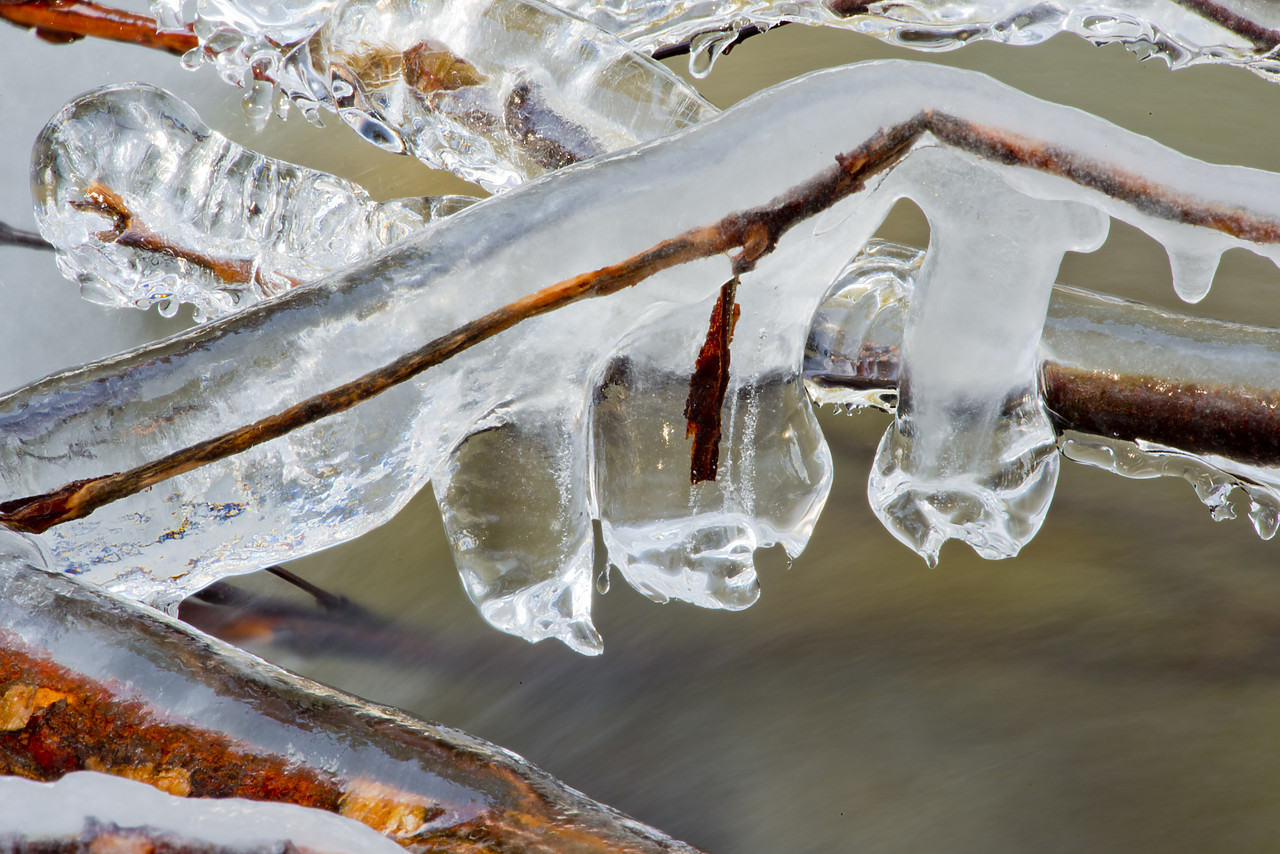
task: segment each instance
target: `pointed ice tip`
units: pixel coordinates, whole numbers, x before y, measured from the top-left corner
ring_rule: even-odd
[[[602,654],[604,650],[602,638],[589,619],[583,619],[564,623],[556,637],[574,651],[580,654],[588,656],[597,656]]]

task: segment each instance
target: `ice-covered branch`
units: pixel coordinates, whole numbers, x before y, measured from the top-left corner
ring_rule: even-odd
[[[1272,255],[1279,217],[1275,176],[1199,164],[1084,115],[1023,97],[977,75],[892,62],[815,74],[652,146],[559,173],[518,192],[477,204],[350,270],[122,358],[50,378],[0,401],[8,462],[2,468],[11,520],[26,497],[89,478],[82,495],[95,494],[113,470],[152,487],[45,533],[53,564],[150,600],[171,601],[221,575],[277,562],[375,527],[432,479],[467,587],[491,622],[532,639],[555,636],[586,652],[599,647],[591,622],[591,517],[600,519],[611,560],[629,581],[656,599],[679,598],[714,607],[744,607],[758,595],[750,553],[774,542],[796,555],[805,544],[830,482],[829,460],[797,379],[804,339],[828,286],[899,197],[918,201],[935,235],[904,339],[903,405],[877,465],[880,502],[928,555],[947,536],[960,536],[991,556],[1011,553],[1035,532],[1052,495],[1057,444],[1036,392],[1036,347],[1060,253],[1096,248],[1106,230],[1100,210],[1137,224],[1170,246],[1180,292],[1194,295],[1206,288],[1217,253],[1235,245]],[[690,376],[720,285],[736,274],[741,282],[717,478],[691,486],[683,393],[672,400],[667,376]],[[493,341],[462,348],[515,322],[592,293],[611,294],[528,319]],[[693,180],[718,192],[688,194],[673,208],[670,195]],[[974,507],[962,521],[931,516],[939,506]],[[391,386],[451,351],[450,365]],[[187,469],[175,478],[160,464],[167,456]],[[422,340],[440,343],[406,358]],[[502,532],[518,516],[520,537]]]
[[[1134,477],[1169,475],[1187,478],[1217,519],[1234,516],[1230,493],[1237,488],[1246,495],[1249,516],[1259,536],[1270,539],[1280,522],[1280,397],[1274,378],[1280,374],[1280,330],[1191,317],[1070,288],[1054,287],[1040,344],[1040,392],[1068,457]],[[838,289],[817,314],[806,352],[805,377],[815,401],[896,410],[903,329],[924,252],[875,240],[850,266]]]
[[[28,0],[28,2],[0,2],[0,18],[18,26],[33,29],[40,37],[51,41],[62,42],[91,37],[126,42],[182,55],[196,48],[199,42],[189,29],[179,28],[166,32],[158,31],[155,19],[85,0]]]
[[[1275,48],[1280,45],[1280,16],[1272,4],[1237,0],[1094,0],[1085,3],[1056,0],[992,0],[980,3],[958,3],[953,0],[802,0],[793,3],[776,0],[720,0],[710,3],[687,0],[596,3],[585,0],[559,0],[556,4],[619,36],[638,49],[657,53],[690,52],[690,69],[697,75],[706,74],[719,56],[746,33],[757,32],[786,22],[841,28],[868,34],[896,45],[919,50],[951,50],[979,40],[1016,45],[1035,45],[1059,33],[1072,33],[1097,44],[1119,42],[1143,56],[1159,56],[1175,68],[1200,63],[1221,63],[1242,66],[1274,81],[1280,74]]]
[[[0,563],[0,765],[6,772],[37,780],[55,781],[70,772],[91,770],[140,781],[184,798],[230,798],[291,803],[362,822],[411,851],[472,851],[478,838],[495,850],[612,852],[622,854],[694,851],[575,792],[513,754],[456,730],[421,722],[296,677],[148,610],[33,567],[31,546],[9,534]],[[360,828],[327,815],[252,808],[241,802],[244,819],[290,819],[270,832],[305,834],[307,824],[331,827],[345,839],[361,840]],[[183,814],[181,806],[161,804],[152,821]],[[0,809],[0,838],[16,828],[2,823],[9,800]],[[205,823],[206,833],[228,834],[226,827]],[[56,811],[66,822],[76,818],[74,808]],[[124,814],[110,811],[99,817],[118,820]],[[26,830],[39,829],[26,816]]]

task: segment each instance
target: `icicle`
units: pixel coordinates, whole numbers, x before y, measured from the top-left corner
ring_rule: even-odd
[[[586,469],[586,431],[579,426],[584,414],[562,405],[540,411],[536,404],[505,407],[484,419],[431,479],[464,587],[487,621],[499,629],[535,641],[553,636],[584,655],[601,653],[603,644],[590,619],[593,585],[593,528]]]
[[[174,0],[158,0],[168,19],[194,21],[204,52],[213,57],[225,80],[251,88],[265,81],[278,87],[314,121],[321,107],[334,111],[363,137],[385,150],[408,153],[496,192],[553,169],[664,135],[713,114],[714,108],[663,66],[629,48],[613,36],[537,0],[451,0],[432,4],[407,0],[347,0],[276,5],[266,18],[244,0],[204,0],[194,13],[177,13]]]
[[[472,203],[470,198],[404,199],[375,204],[360,187],[331,175],[265,158],[208,129],[190,107],[167,92],[142,84],[108,86],[79,97],[62,110],[39,135],[33,154],[33,189],[40,232],[59,250],[58,264],[93,302],[146,309],[159,303],[163,312],[174,313],[182,302],[192,304],[198,321],[242,309],[266,297],[345,266],[424,227],[433,220]]]

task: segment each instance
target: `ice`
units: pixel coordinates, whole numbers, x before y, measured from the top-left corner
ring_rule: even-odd
[[[986,0],[980,3],[951,0],[891,0],[869,3],[841,0],[641,0],[599,3],[594,0],[557,0],[556,5],[620,36],[638,49],[651,51],[688,44],[691,73],[703,77],[720,54],[748,25],[765,28],[784,22],[843,28],[868,34],[895,45],[920,50],[951,50],[975,41],[991,41],[1014,45],[1033,45],[1060,33],[1073,33],[1097,44],[1119,42],[1144,58],[1157,55],[1175,68],[1202,63],[1223,63],[1242,66],[1272,80],[1280,78],[1280,62],[1274,49],[1280,42],[1280,11],[1269,0],[1238,0],[1226,3],[1194,3],[1177,0],[1093,0],[1084,3],[1059,0]]]
[[[496,850],[694,853],[693,849],[585,797],[509,751],[450,727],[428,723],[298,677],[150,609],[32,564],[31,543],[9,531],[0,532],[0,680],[9,767],[54,786],[7,785],[0,799],[0,846],[15,829],[27,838],[74,833],[91,817],[127,827],[141,825],[222,845],[251,845],[287,839],[307,850],[384,850],[387,837],[409,851],[448,850],[462,840],[482,838]],[[63,776],[83,770],[100,770],[185,795],[181,799],[96,776]],[[54,713],[32,713],[42,691]],[[312,807],[254,804],[239,799],[278,801]]]
[[[47,125],[34,146],[32,172],[37,218],[42,235],[57,248],[59,268],[95,303],[146,309],[153,305],[171,316],[183,302],[193,305],[197,322],[222,315],[349,264],[424,228],[430,221],[466,206],[474,200],[459,196],[374,202],[362,188],[334,176],[263,157],[234,143],[207,127],[190,107],[168,92],[142,84],[115,85],[96,90],[72,101]]]
[[[1053,489],[1054,440],[1036,389],[1035,350],[1060,253],[1098,244],[1107,214],[1124,218],[1188,252],[1238,245],[1267,254],[1280,236],[1280,177],[1250,170],[1205,166],[1082,113],[1031,99],[974,73],[888,61],[830,70],[778,87],[681,133],[559,172],[471,206],[341,272],[140,350],[45,379],[0,399],[0,496],[13,499],[134,466],[249,423],[369,372],[517,298],[607,267],[685,233],[707,240],[791,193],[827,193],[824,178],[888,127],[927,128],[898,163],[854,192],[799,207],[808,217],[777,234],[748,230],[737,245],[662,269],[635,287],[534,318],[367,402],[252,449],[169,480],[40,536],[51,566],[147,601],[170,604],[215,579],[318,550],[379,526],[433,478],[469,591],[496,626],[530,638],[556,637],[587,652],[599,649],[590,622],[589,520],[599,520],[611,565],[649,597],[742,608],[757,596],[753,550],[779,545],[795,556],[806,544],[830,486],[830,461],[800,384],[802,358],[816,309],[897,199],[911,198],[928,216],[934,241],[902,335],[903,402],[876,464],[882,513],[928,556],[946,536],[963,539],[989,555],[1008,554],[1034,532]],[[724,400],[718,475],[693,484],[685,418],[690,377],[722,286],[736,276],[739,309]],[[510,458],[530,454],[504,474],[484,461]],[[1187,211],[1228,234],[1179,222]],[[1039,168],[1009,165],[1023,151]]]
[[[321,108],[333,111],[365,138],[386,150],[408,153],[494,191],[509,188],[547,171],[673,132],[715,112],[691,87],[649,57],[634,52],[615,37],[537,0],[452,0],[427,4],[406,0],[351,0],[329,3],[275,4],[271,23],[263,25],[251,11],[257,5],[239,0],[204,0],[196,10],[177,11],[172,0],[158,0],[170,21],[194,21],[204,55],[212,56],[224,78],[246,88],[260,115],[270,111],[273,84],[316,122]]]
[[[920,188],[911,195],[930,217],[930,249],[917,279],[904,330],[896,421],[879,444],[868,487],[870,506],[888,530],[934,565],[943,542],[952,537],[966,542],[985,558],[1012,557],[1037,533],[1052,500],[1058,469],[1055,436],[1036,389],[1036,351],[1054,278],[1064,251],[1094,252],[1106,238],[1108,219],[1094,209],[1071,203],[1039,201],[1019,195],[995,176],[982,173],[955,153],[935,149],[918,153],[894,175]]]
[[[1213,415],[1185,430],[1167,423],[1188,419],[1189,414],[1154,411],[1144,416],[1126,412],[1094,413],[1090,432],[1067,428],[1058,440],[1065,458],[1134,478],[1169,476],[1185,478],[1216,520],[1236,516],[1236,489],[1244,496],[1246,514],[1260,537],[1270,540],[1280,526],[1280,455],[1249,421],[1251,406],[1262,410],[1276,395],[1276,377],[1280,375],[1280,331],[1194,317],[1058,285],[1053,291],[1039,348],[1041,372],[1095,372],[1134,389],[1143,384],[1165,390],[1187,388],[1201,393],[1196,409]],[[848,268],[815,319],[806,355],[805,375],[815,402],[854,407],[872,406],[893,411],[897,396],[884,387],[897,381],[906,316],[925,255],[924,251],[873,240]],[[1107,431],[1131,430],[1137,417],[1137,429],[1150,430],[1148,437],[1116,438]],[[1236,433],[1232,447],[1224,447],[1214,432]],[[1055,388],[1043,388],[1049,407],[1055,403]],[[1175,447],[1180,435],[1196,447]]]
[[[276,852],[289,845],[324,854],[372,852],[386,854],[404,852],[400,846],[361,823],[315,809],[291,804],[265,803],[235,798],[189,799],[167,794],[147,784],[103,773],[85,771],[70,773],[54,783],[43,783],[11,776],[0,777],[0,841],[21,850],[23,846],[40,847],[44,850],[66,850],[69,846],[88,843],[92,851],[111,842],[99,837],[160,838],[180,849],[207,850],[205,846],[217,846],[217,850]]]

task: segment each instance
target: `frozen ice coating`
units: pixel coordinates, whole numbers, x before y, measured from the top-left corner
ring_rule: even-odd
[[[279,6],[275,23],[259,26],[240,0],[209,0],[193,13],[203,53],[213,56],[225,78],[249,89],[248,98],[270,103],[273,84],[315,121],[320,107],[334,111],[366,139],[388,150],[408,153],[496,192],[559,167],[664,135],[708,116],[715,111],[694,89],[649,57],[634,52],[617,38],[537,0],[450,0],[428,3],[417,0],[352,0]],[[288,40],[275,37],[287,29]]]
[[[65,850],[60,847],[87,843],[101,845],[159,838],[181,849],[276,853],[289,844],[319,854],[402,854],[402,847],[361,823],[312,808],[231,798],[214,800],[181,798],[161,791],[145,783],[99,772],[81,771],[68,774],[55,783],[44,783],[13,776],[0,776],[0,843],[16,846],[49,846],[44,850]]]
[[[460,196],[374,202],[361,187],[331,175],[263,157],[210,130],[189,106],[165,91],[142,84],[117,84],[93,91],[72,101],[48,124],[35,143],[32,172],[38,224],[44,237],[58,249],[58,264],[92,302],[145,309],[158,304],[162,313],[173,315],[181,303],[193,304],[197,321],[219,316],[347,265],[474,201]]]
[[[1280,330],[1194,317],[1058,285],[1053,290],[1039,348],[1042,393],[1060,431],[1059,446],[1066,458],[1137,478],[1176,476],[1187,480],[1217,520],[1235,517],[1238,489],[1247,515],[1260,538],[1271,539],[1280,525],[1280,454],[1264,427],[1249,423],[1280,397]],[[906,315],[925,252],[908,247],[872,240],[846,271],[816,317],[806,352],[805,373],[810,394],[817,402],[854,407],[871,406],[894,411],[897,393],[886,388],[898,379]],[[1099,406],[1103,395],[1127,394],[1134,413],[1121,405]],[[1139,398],[1148,389],[1171,402],[1164,411]],[[1197,408],[1207,416],[1184,427],[1175,424]],[[1082,392],[1092,394],[1092,411],[1080,411]],[[1223,433],[1235,433],[1234,441],[1224,441]],[[1185,398],[1200,395],[1195,407]]]
[[[1013,557],[1039,530],[1056,487],[1058,464],[1054,433],[1035,387],[1036,352],[1052,286],[1064,251],[1094,252],[1104,241],[1109,220],[1095,209],[1068,202],[1033,200],[1012,190],[996,176],[975,171],[962,154],[936,149],[919,152],[894,175],[917,188],[910,194],[931,218],[930,248],[916,282],[904,329],[896,422],[882,438],[872,469],[868,490],[871,507],[888,530],[934,565],[945,539],[962,539],[986,558]]]
[[[771,90],[677,135],[566,170],[472,206],[341,272],[156,344],[40,381],[0,398],[0,499],[16,499],[142,464],[249,423],[371,372],[517,298],[624,261],[676,237],[707,249],[691,256],[655,250],[658,270],[637,284],[527,321],[364,403],[51,528],[38,538],[50,566],[151,603],[170,604],[221,576],[256,569],[354,537],[383,523],[433,477],[469,592],[496,626],[532,639],[555,636],[587,652],[598,649],[590,621],[586,521],[599,519],[612,565],[648,596],[739,609],[758,595],[751,552],[777,544],[794,556],[803,549],[830,487],[830,462],[799,382],[804,347],[817,306],[898,198],[910,197],[926,212],[934,236],[922,291],[904,328],[904,406],[879,465],[887,510],[927,554],[945,536],[961,537],[989,554],[1007,553],[1033,531],[1053,489],[1046,416],[1035,396],[1035,347],[1060,252],[1097,243],[1107,212],[1189,250],[1224,242],[1266,253],[1280,236],[1280,177],[1251,170],[1206,166],[1085,114],[1028,98],[975,73],[888,61],[825,71]],[[738,310],[720,416],[719,475],[692,486],[685,410],[690,380],[717,296],[736,272]],[[483,463],[517,447],[543,472],[514,470],[485,484]],[[895,167],[846,184],[866,152],[883,150]],[[974,509],[970,519],[933,513],[951,492]],[[502,500],[499,490],[537,500],[541,528],[524,528],[525,500]],[[794,224],[769,230],[788,211],[805,212]],[[1038,168],[1009,165],[1027,151]],[[990,520],[1011,507],[1006,531]],[[724,233],[741,242],[717,249]]]
[[[580,653],[597,654],[604,648],[590,617],[593,588],[593,515],[587,478],[588,442],[583,399],[575,394],[563,403],[545,395],[528,403],[500,405],[453,452],[431,480],[466,592],[490,624],[533,641],[554,636]]]
[[[1060,0],[988,0],[984,2],[958,2],[954,0],[892,0],[871,3],[845,0],[639,0],[599,3],[594,0],[556,0],[556,5],[618,35],[638,49],[650,52],[681,44],[690,45],[690,70],[700,77],[709,72],[716,59],[748,27],[766,28],[785,22],[845,28],[874,36],[895,45],[922,50],[950,50],[980,39],[1015,45],[1034,45],[1060,33],[1073,33],[1099,45],[1118,41],[1143,56],[1159,56],[1175,68],[1198,63],[1224,63],[1243,66],[1274,80],[1280,73],[1280,63],[1273,49],[1280,44],[1280,12],[1271,0],[1229,0],[1215,3],[1198,0],[1093,0],[1089,2],[1064,2]]]
[[[5,531],[0,539],[0,695],[4,699],[6,735],[0,757],[17,774],[56,785],[51,790],[9,787],[0,798],[0,845],[16,825],[30,837],[67,830],[95,813],[126,828],[136,822],[230,846],[287,838],[309,850],[384,850],[383,841],[409,853],[467,850],[477,838],[499,851],[573,851],[585,854],[696,854],[696,850],[586,797],[511,752],[447,726],[429,723],[298,677],[148,608],[31,564],[29,544]],[[96,777],[63,775],[92,769],[140,781],[184,797],[169,798],[149,786],[138,792]],[[48,802],[53,794],[67,797],[53,813],[15,815],[18,803]]]

